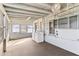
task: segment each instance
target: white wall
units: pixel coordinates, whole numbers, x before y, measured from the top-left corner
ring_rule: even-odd
[[[64,39],[65,40],[79,40],[79,29],[56,29],[57,32],[58,30],[58,37],[62,39],[60,40]]]
[[[79,46],[78,48],[79,44],[79,40],[78,42],[79,38],[79,29],[56,29],[57,32],[58,30],[58,36],[51,35],[46,32],[48,35],[45,36],[45,37],[46,42],[53,44],[64,49],[79,55]],[[79,10],[79,7],[72,9],[58,15],[58,18],[67,17],[75,15],[79,15],[78,11],[76,10]],[[76,11],[77,11],[77,12],[76,13]],[[79,17],[78,18],[79,20]],[[48,22],[49,22],[49,21],[48,20]],[[47,27],[47,26],[46,25],[46,27]],[[48,26],[48,28],[49,28],[49,27]],[[49,30],[48,29],[48,31],[49,31]]]
[[[25,38],[32,37],[32,33],[10,33],[9,39],[11,40],[15,39],[13,40],[17,39],[20,39]]]
[[[45,23],[45,27],[44,25],[45,31],[44,29],[45,33],[45,41],[49,43],[57,46],[66,50],[70,51],[71,52],[79,55],[79,29],[55,29],[55,31],[58,31],[58,36],[57,36],[54,34],[49,34],[49,21],[52,20],[52,22],[54,18],[53,15],[47,15],[49,16],[45,17],[44,21]],[[79,6],[78,6],[76,7],[75,7],[71,9],[66,10],[66,11],[61,13],[57,15],[56,19],[60,18],[67,17],[75,15],[78,15],[78,22],[79,20]],[[35,35],[36,36],[37,36],[39,35]],[[78,24],[79,26],[79,23]],[[79,27],[78,26],[78,28],[79,28]],[[40,37],[40,34],[39,36]],[[38,40],[37,39],[37,41],[38,41]],[[33,35],[33,36],[34,36],[34,35]]]
[[[45,37],[46,42],[50,43],[51,44],[55,45],[66,50],[76,54],[79,55],[79,46],[78,48],[79,44],[79,41],[73,40],[66,40],[58,38],[56,38],[56,37],[52,35],[49,35]]]

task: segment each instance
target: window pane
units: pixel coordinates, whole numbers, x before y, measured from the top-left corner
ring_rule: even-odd
[[[53,22],[49,22],[49,32],[50,34],[54,34],[53,27]]]
[[[73,16],[69,18],[70,20],[70,28],[75,29],[77,28],[77,16]]]
[[[27,32],[30,33],[32,33],[32,27],[33,26],[29,25],[27,26],[28,30]]]
[[[21,32],[26,32],[26,25],[21,25]]]
[[[54,22],[54,28],[57,28],[57,20],[54,20],[53,24]]]
[[[20,26],[21,25],[13,25],[12,28],[12,32],[20,32],[20,28],[19,30]]]
[[[68,28],[67,23],[68,25],[68,19],[66,18],[62,18],[58,20],[58,27],[61,28]]]

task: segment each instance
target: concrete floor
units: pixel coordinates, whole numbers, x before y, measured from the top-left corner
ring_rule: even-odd
[[[76,56],[76,55],[72,53],[57,47],[48,43],[42,43],[38,44],[31,40],[33,39],[29,38],[24,38],[26,39],[15,40],[9,41],[7,45],[7,51],[4,55],[4,53],[1,53],[0,55],[2,55],[5,56],[3,55],[8,56]],[[1,51],[1,50],[0,49],[0,51]]]

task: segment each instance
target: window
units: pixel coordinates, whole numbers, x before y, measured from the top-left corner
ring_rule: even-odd
[[[55,20],[53,21],[54,25],[54,28],[57,28],[57,20]]]
[[[53,22],[49,22],[49,33],[51,34],[55,33],[53,31]]]
[[[26,25],[24,24],[25,25],[21,25],[21,32],[26,32]]]
[[[70,22],[69,20],[70,24],[70,28],[72,29],[76,29],[77,27],[77,16],[73,16],[69,17]]]
[[[28,25],[27,27],[27,31],[28,33],[32,33],[32,25]]]
[[[16,24],[18,25],[12,25],[12,32],[20,32],[20,25]]]
[[[49,22],[49,33],[51,34],[55,34],[55,28],[57,28],[57,20],[55,20],[52,22],[53,21]]]
[[[61,28],[68,28],[68,19],[66,18],[62,18],[58,20],[58,27]]]

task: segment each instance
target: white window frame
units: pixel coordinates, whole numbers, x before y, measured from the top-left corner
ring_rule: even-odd
[[[27,32],[26,27],[27,29],[26,24],[21,24],[20,27],[21,33],[23,33]],[[24,26],[24,27],[23,28],[23,26]]]
[[[12,32],[20,32],[20,24],[12,24]],[[14,29],[14,27],[17,28],[18,26],[18,29]]]
[[[58,21],[58,28],[61,29],[67,29],[68,27],[68,21],[68,17],[63,17],[65,18],[59,18]],[[67,20],[67,23],[62,23],[62,20],[60,23],[59,20],[61,20],[65,19]],[[62,28],[62,27],[59,26],[64,25],[65,24],[67,27]],[[67,24],[67,25],[66,25],[66,24]]]
[[[32,33],[33,29],[33,26],[31,25],[27,25],[27,33]]]
[[[77,25],[78,21],[78,17],[77,19],[78,16],[76,15],[72,15],[74,16],[70,16],[69,19],[69,28],[72,29],[77,29],[78,27],[78,23]],[[70,18],[72,17],[76,17],[76,28],[72,28],[70,27],[70,23],[71,19]]]
[[[49,34],[54,34],[53,22],[53,20],[51,21],[49,21]],[[50,25],[50,23],[51,23],[51,24]]]

